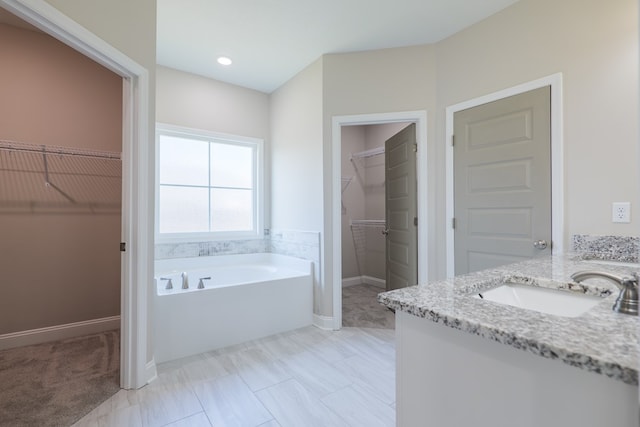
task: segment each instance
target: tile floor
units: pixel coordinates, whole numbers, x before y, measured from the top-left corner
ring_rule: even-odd
[[[395,317],[394,313],[377,302],[377,295],[386,290],[369,284],[359,284],[351,286],[344,287],[342,291],[343,305],[343,326],[348,327],[359,327],[378,328],[395,329]]]
[[[324,331],[314,327],[302,329],[167,363],[158,366],[159,378],[140,390],[122,390],[76,423],[77,427],[92,426],[243,426],[294,427],[327,426],[395,426],[395,360],[394,329],[384,329],[347,327],[339,331]]]

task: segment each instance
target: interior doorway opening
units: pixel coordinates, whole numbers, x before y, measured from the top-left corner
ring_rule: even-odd
[[[148,354],[147,337],[147,304],[148,286],[152,273],[152,236],[148,221],[152,195],[148,187],[151,172],[149,140],[149,71],[142,66],[44,1],[16,0],[0,0],[0,7],[8,11],[122,77],[123,86],[122,149],[122,223],[121,240],[124,251],[121,256],[121,341],[120,386],[125,389],[140,388],[155,376],[155,365]]]
[[[350,150],[348,141],[343,141],[343,128],[358,126],[376,126],[383,130],[383,125],[390,125],[390,129],[403,128],[415,122],[416,128],[415,132],[417,152],[416,160],[417,166],[417,223],[425,225],[418,228],[417,244],[419,256],[417,266],[418,281],[427,279],[427,196],[426,115],[424,111],[412,112],[389,113],[349,116],[338,116],[333,118],[333,156],[332,160],[333,192],[333,276],[333,329],[337,330],[341,328],[343,323],[342,313],[343,253],[343,236],[353,241],[355,236],[351,231],[354,219],[362,221],[356,227],[361,228],[368,227],[364,230],[365,246],[367,234],[371,235],[370,239],[376,238],[376,228],[381,233],[386,227],[381,227],[381,218],[370,218],[375,222],[368,222],[366,218],[350,218],[345,214],[348,207],[343,205],[343,188],[348,188],[356,177],[355,171],[352,175],[343,172],[343,156]],[[356,274],[356,278],[347,281],[348,285],[363,279],[375,283],[382,292],[386,287],[386,280],[373,280],[377,277],[364,274],[357,274],[358,268],[356,257],[357,243],[344,243],[345,249],[351,251],[351,257],[345,252],[345,258],[351,258],[351,265],[348,274]],[[380,259],[380,249],[373,259]],[[383,188],[378,181],[378,192]],[[365,215],[363,211],[353,212]],[[360,163],[359,168],[365,167]],[[377,147],[373,147],[374,153]],[[342,231],[346,228],[347,232]]]
[[[354,327],[394,328],[394,318],[392,313],[376,303],[377,293],[389,290],[387,260],[390,254],[387,239],[389,233],[386,197],[386,187],[388,183],[385,142],[411,124],[406,122],[393,123],[350,126],[342,126],[341,180],[342,246],[342,276],[343,326]],[[417,258],[413,266],[417,272]],[[414,200],[418,194],[412,194]]]

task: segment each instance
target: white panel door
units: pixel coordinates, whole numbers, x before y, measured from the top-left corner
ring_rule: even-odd
[[[551,248],[550,87],[544,87],[458,112],[454,116],[454,207],[455,225],[454,238],[456,275],[494,267],[550,253]]]
[[[386,234],[386,289],[390,290],[409,286],[417,284],[417,189],[416,166],[416,124],[411,124],[385,142],[385,186]]]

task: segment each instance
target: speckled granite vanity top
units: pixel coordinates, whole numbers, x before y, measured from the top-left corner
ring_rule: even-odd
[[[612,307],[618,294],[618,289],[613,283],[602,279],[590,279],[580,284],[571,282],[570,275],[576,271],[587,270],[605,271],[623,276],[640,269],[633,266],[602,264],[595,260],[591,261],[581,260],[578,256],[562,255],[528,261],[444,280],[383,293],[378,296],[378,301],[391,309],[400,310],[457,329],[487,338],[543,357],[560,360],[564,363],[613,378],[634,385],[638,384],[638,328],[640,324],[638,317],[613,312]],[[562,317],[474,298],[479,292],[496,286],[506,280],[535,286],[563,288],[569,291],[603,296],[602,301],[585,313],[577,317]]]

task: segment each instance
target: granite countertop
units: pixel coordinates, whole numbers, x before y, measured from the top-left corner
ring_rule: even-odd
[[[604,375],[631,385],[638,385],[638,329],[639,317],[612,312],[612,307],[619,292],[615,284],[603,279],[589,279],[578,285],[570,280],[570,275],[576,271],[587,270],[605,271],[623,276],[635,271],[640,271],[640,267],[602,263],[595,260],[587,261],[571,255],[557,255],[549,257],[531,260],[435,282],[382,293],[378,296],[378,301],[389,308],[402,311],[544,357],[559,360],[569,365]],[[475,298],[479,292],[496,286],[506,279],[518,283],[544,287],[561,288],[570,291],[603,296],[602,301],[581,316],[568,318],[515,307]]]

